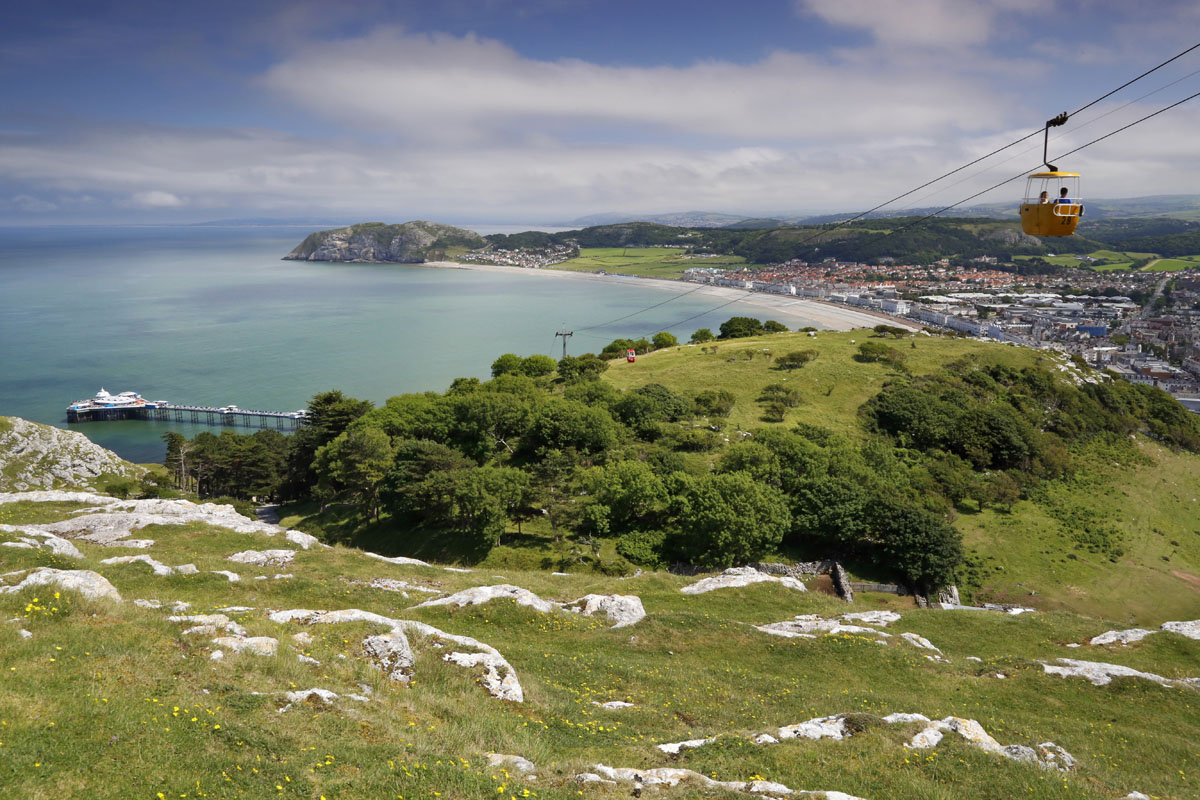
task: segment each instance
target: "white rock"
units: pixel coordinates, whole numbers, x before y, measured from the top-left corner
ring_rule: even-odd
[[[7,541],[5,542],[0,542],[0,546],[18,549],[37,549],[37,544],[27,541]]]
[[[221,647],[225,647],[237,653],[248,653],[261,656],[275,656],[278,643],[276,639],[269,637],[243,637],[227,636],[214,638],[211,642]]]
[[[799,738],[814,740],[829,738],[840,741],[850,735],[846,727],[844,719],[839,716],[829,716],[817,718],[807,721],[779,728],[777,734],[780,740]]]
[[[431,594],[442,594],[440,590],[415,584],[408,581],[388,578],[375,578],[368,583],[368,587],[382,590],[402,593],[406,591],[410,591]]]
[[[347,609],[335,611],[317,611],[305,609],[294,609],[270,613],[269,618],[276,623],[297,622],[308,624],[327,624],[345,622],[368,622],[469,648],[482,652],[470,654],[455,652],[443,656],[444,660],[467,667],[482,666],[486,669],[482,684],[495,697],[516,702],[523,702],[523,690],[512,667],[495,648],[470,637],[451,634],[421,622],[392,619],[378,614],[357,609]]]
[[[25,629],[18,629],[18,635],[23,639],[32,639],[32,633]]]
[[[1194,620],[1190,621],[1174,621],[1163,623],[1161,630],[1174,633],[1184,636],[1188,638],[1200,640],[1200,620]]]
[[[386,633],[367,637],[362,642],[363,651],[368,660],[375,664],[392,680],[408,684],[411,677],[412,668],[415,662],[415,656],[404,633],[399,629],[393,629]]]
[[[632,595],[607,595],[590,594],[564,605],[567,610],[590,616],[602,611],[613,624],[613,628],[626,627],[635,624],[646,616],[640,597]]]
[[[463,568],[447,567],[443,567],[443,570],[458,573],[470,573],[474,571],[472,570]]]
[[[308,664],[316,666],[320,666],[321,662],[314,658],[301,654],[297,654],[297,659],[299,662]]]
[[[821,795],[830,800],[863,800],[840,792],[794,791],[782,784],[762,780],[744,781],[718,781],[692,770],[671,768],[639,769],[609,767],[598,763],[593,768],[595,773],[581,773],[575,777],[580,783],[615,782],[632,783],[650,787],[664,786],[674,787],[685,781],[698,784],[704,788],[731,791],[769,797],[777,797],[795,795]]]
[[[536,768],[532,762],[525,758],[517,755],[494,753],[489,753],[487,756],[489,767],[511,767],[522,773],[533,772]]]
[[[1152,800],[1149,796],[1144,794],[1140,792],[1134,792],[1127,794],[1122,800]]]
[[[914,633],[905,632],[900,634],[901,638],[919,648],[941,653],[939,649],[922,636]]]
[[[1108,631],[1096,636],[1089,640],[1089,644],[1096,646],[1115,644],[1127,645],[1133,642],[1139,641],[1148,635],[1155,633],[1157,631],[1137,628],[1132,629]]]
[[[695,739],[678,742],[657,745],[657,748],[664,753],[678,755],[683,749],[695,749],[716,741],[715,737]]]
[[[518,605],[530,607],[539,612],[548,613],[554,610],[554,604],[542,599],[528,590],[508,584],[475,587],[458,592],[445,597],[427,600],[419,604],[413,608],[453,605],[461,607],[486,603],[495,599],[510,599]]]
[[[297,551],[276,549],[261,551],[247,550],[228,556],[226,560],[257,566],[285,566],[291,564]]]
[[[761,572],[750,567],[727,569],[720,575],[702,579],[688,586],[681,588],[682,593],[694,595],[704,593],[718,589],[742,587],[757,583],[768,582],[777,582],[787,587],[800,591],[807,591],[803,583],[791,577],[778,577]]]
[[[239,582],[241,579],[239,574],[230,571],[222,570],[215,570],[211,573],[225,576],[230,583]]]
[[[151,567],[154,575],[163,576],[168,576],[175,573],[174,568],[166,565],[146,555],[139,555],[135,556],[127,556],[113,557],[101,560],[101,564],[110,565],[136,563],[144,563]]]
[[[255,607],[240,605],[233,605],[215,609],[219,612],[228,614],[231,613],[244,613],[254,611]]]
[[[224,614],[201,614],[199,615],[173,615],[168,617],[168,621],[179,623],[188,623],[196,627],[184,631],[184,635],[207,632],[211,633],[220,629],[236,636],[245,636],[246,631],[241,625],[231,620]],[[201,631],[200,628],[205,628],[209,631]]]
[[[301,646],[307,646],[311,644],[313,640],[313,638],[311,634],[307,632],[300,632],[292,635],[292,638],[295,643]]]
[[[630,702],[620,701],[612,701],[602,702],[592,701],[592,705],[600,707],[609,710],[617,710],[632,707],[636,705]]]
[[[0,586],[0,593],[15,593],[26,589],[52,585],[63,591],[77,592],[88,599],[107,599],[120,602],[121,598],[114,586],[101,575],[89,570],[62,570],[43,567],[35,570],[15,586]]]
[[[1076,765],[1076,760],[1064,749],[1052,742],[1045,742],[1038,745],[1036,749],[1022,745],[1001,746],[976,720],[953,717],[947,717],[941,720],[932,721],[912,739],[907,746],[914,749],[926,749],[936,746],[942,739],[945,732],[955,732],[979,749],[1013,760],[1034,764],[1044,769],[1052,769],[1060,771],[1072,771]]]
[[[209,659],[212,661],[220,661],[224,659],[224,652],[220,650],[215,650],[210,654]]]
[[[309,534],[293,530],[286,530],[284,535],[287,541],[300,547],[304,550],[307,550],[314,546],[317,546],[321,544],[317,538]]]
[[[1121,665],[1060,658],[1056,660],[1063,666],[1041,662],[1046,673],[1059,675],[1065,677],[1084,677],[1097,686],[1107,685],[1115,677],[1130,677],[1153,681],[1163,686],[1195,686],[1195,679],[1172,680],[1155,674],[1138,671]]]
[[[901,615],[895,612],[886,610],[874,610],[876,611],[857,612],[853,612],[841,615],[841,619],[853,622],[860,622],[865,624],[886,626],[901,619]]]
[[[176,566],[175,569],[178,574],[198,574],[200,570],[193,564],[189,563]]]
[[[46,531],[18,526],[0,524],[0,532],[20,535],[20,542],[6,542],[1,544],[11,547],[45,548],[51,550],[54,554],[66,557],[83,559],[83,555],[71,542]]]
[[[844,624],[840,619],[827,619],[814,615],[799,615],[792,620],[754,627],[760,631],[774,635],[792,638],[812,638],[819,634],[836,635],[848,633],[853,634],[864,634],[888,639],[891,635],[878,629]]]
[[[286,701],[286,705],[278,709],[278,713],[284,713],[296,703],[309,703],[313,705],[330,706],[340,696],[329,690],[317,688],[294,691],[282,693],[281,697]],[[315,697],[316,703],[311,703]]]
[[[387,557],[377,554],[364,551],[364,555],[384,562],[398,565],[431,566],[428,562],[413,558],[401,557]]]
[[[913,738],[907,746],[913,749],[925,749],[934,747],[941,742],[944,736],[943,732],[936,727],[928,727],[918,732]]]
[[[914,722],[921,722],[928,723],[932,721],[924,715],[917,713],[901,713],[896,713],[890,714],[882,718],[885,723],[892,724],[906,724]]]
[[[758,735],[753,738],[754,743],[762,745],[769,744],[774,744],[780,742],[777,738],[769,734],[764,733]]]
[[[76,494],[69,492],[26,492],[30,489],[51,489],[57,485],[86,487],[96,478],[106,474],[133,479],[140,478],[146,470],[121,459],[113,453],[93,443],[80,433],[10,417],[7,430],[0,430],[0,477],[0,490],[14,490],[25,495],[56,494]]]
[[[584,772],[586,773],[580,773],[575,776],[576,781],[582,784],[603,784],[616,785],[615,781],[603,778],[597,774]]]

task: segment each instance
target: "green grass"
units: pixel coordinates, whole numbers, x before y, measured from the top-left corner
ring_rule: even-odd
[[[490,567],[467,574],[384,564],[342,547],[299,552],[289,581],[253,581],[253,575],[275,572],[227,562],[234,551],[285,546],[283,541],[193,524],[149,527],[137,535],[157,539],[149,554],[167,564],[195,563],[203,574],[157,578],[143,564],[100,566],[115,551],[82,543],[84,567],[105,573],[126,599],[122,604],[94,603],[47,591],[0,596],[0,612],[34,634],[28,641],[0,630],[0,787],[5,795],[39,800],[74,795],[102,798],[255,797],[318,798],[628,797],[630,787],[579,787],[572,776],[593,766],[683,766],[732,781],[759,775],[797,789],[833,789],[868,798],[1011,798],[1108,800],[1137,789],[1162,798],[1194,797],[1200,722],[1196,692],[1123,679],[1104,687],[1045,675],[1035,661],[1063,656],[1115,662],[1176,678],[1196,674],[1200,643],[1163,633],[1130,648],[1064,648],[1112,625],[1066,613],[1030,615],[906,610],[891,632],[914,631],[940,646],[951,663],[934,663],[903,642],[882,647],[862,635],[786,641],[749,627],[805,613],[832,615],[851,609],[832,598],[767,584],[688,597],[677,590],[695,579],[650,572],[629,580]],[[361,658],[360,641],[372,627],[276,625],[261,608],[363,608],[477,638],[497,648],[515,668],[526,692],[523,705],[493,700],[477,685],[471,672],[441,661],[443,650],[420,646],[412,685],[393,684]],[[412,609],[418,599],[369,588],[365,580],[389,576],[449,590],[509,581],[551,599],[569,600],[591,592],[637,594],[649,615],[632,629],[610,629],[603,621],[559,612],[544,615],[500,600],[478,607]],[[932,752],[905,749],[914,727],[871,724],[871,718],[897,711],[976,718],[1004,745],[1056,741],[1080,759],[1078,772],[1064,776],[983,753],[951,735]],[[232,615],[251,634],[279,638],[279,654],[272,658],[233,655],[213,663],[207,636],[182,636],[183,626],[129,602],[137,598],[191,601],[195,614],[236,603],[257,609]],[[844,742],[795,740],[767,747],[751,745],[749,736],[813,717],[851,711],[869,715],[865,732]],[[279,714],[276,693],[319,686],[340,693],[362,693],[361,683],[372,689],[372,702],[301,707]],[[487,751],[521,754],[538,764],[536,782],[484,766]],[[654,744],[720,734],[718,743],[674,757],[659,753]],[[51,562],[39,553],[0,548],[0,571]],[[864,595],[853,610],[879,608],[897,597]],[[610,712],[591,704],[616,699],[634,702],[635,708]],[[244,576],[232,585],[206,571],[232,568]],[[17,523],[46,516],[23,505]],[[663,798],[698,796],[682,787],[660,793]],[[300,647],[290,637],[303,629],[314,641]],[[322,663],[308,666],[294,658],[301,651]]]
[[[590,272],[601,271],[646,277],[674,279],[682,276],[686,269],[696,267],[733,268],[745,263],[740,256],[725,255],[708,258],[687,257],[681,251],[665,248],[582,248],[578,257],[558,265],[553,269]]]
[[[1156,260],[1147,265],[1145,269],[1149,271],[1176,271],[1188,269],[1200,269],[1200,256],[1186,256],[1178,258],[1164,258]]]
[[[1110,263],[1096,264],[1080,260],[1074,255],[1047,256],[1043,259],[1052,265],[1088,269],[1098,272],[1123,271],[1131,269],[1135,261],[1154,258],[1156,254],[1150,253],[1101,249],[1088,254],[1091,258],[1102,259]],[[1156,262],[1152,262],[1144,269],[1155,270],[1154,264],[1175,259],[1160,259]],[[1019,261],[1028,260],[1036,256],[1014,256],[1014,260]],[[1167,269],[1183,269],[1187,267],[1174,266]],[[1189,256],[1184,259],[1200,258]],[[1193,266],[1200,266],[1199,262]]]

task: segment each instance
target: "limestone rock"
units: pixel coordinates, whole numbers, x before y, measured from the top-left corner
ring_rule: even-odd
[[[405,557],[387,557],[377,554],[364,551],[364,555],[384,562],[399,565],[422,566],[431,566],[429,563],[418,559]]]
[[[398,629],[393,629],[386,633],[367,637],[362,642],[363,651],[367,658],[378,667],[392,680],[408,684],[411,677],[411,671],[415,661],[415,656],[404,633]]]
[[[82,559],[83,555],[71,542],[48,532],[30,528],[0,524],[0,532],[15,534],[19,535],[19,542],[4,542],[4,546],[15,546],[22,545],[32,548],[46,548],[56,555],[73,558]]]
[[[33,489],[49,490],[58,487],[86,487],[104,475],[136,480],[144,474],[144,469],[121,459],[113,453],[93,443],[82,434],[12,417],[2,418],[8,425],[0,425],[0,492],[22,492]]]
[[[523,773],[527,773],[535,771],[536,767],[532,762],[525,758],[517,755],[494,753],[489,753],[487,756],[489,767],[511,767],[516,770]]]
[[[121,597],[113,585],[101,575],[89,570],[62,570],[42,567],[27,575],[17,586],[0,586],[0,593],[15,593],[25,589],[46,586],[52,586],[64,591],[74,591],[89,599],[106,599],[121,603]]]
[[[483,237],[472,231],[427,221],[412,221],[397,225],[386,225],[382,223],[364,223],[338,229],[317,232],[310,235],[284,258],[288,260],[382,263],[423,263],[428,256],[452,246],[484,247],[487,243]]]
[[[445,597],[427,600],[415,606],[417,608],[450,605],[462,607],[482,604],[498,598],[510,599],[518,605],[530,607],[539,612],[548,613],[554,610],[554,605],[526,589],[508,584],[475,587],[458,592]]]
[[[1193,620],[1191,621],[1174,621],[1163,623],[1161,630],[1174,633],[1193,639],[1200,640],[1200,620]]]
[[[1109,685],[1114,677],[1129,677],[1152,681],[1163,686],[1189,686],[1196,687],[1199,679],[1194,678],[1178,680],[1169,679],[1159,675],[1140,671],[1120,665],[1071,659],[1058,658],[1059,666],[1042,662],[1044,670],[1047,674],[1055,674],[1065,677],[1084,677],[1097,686]]]
[[[261,551],[247,550],[228,556],[226,560],[258,566],[273,566],[278,567],[290,565],[294,559],[296,551],[279,549]]]
[[[269,637],[247,637],[227,636],[214,638],[211,642],[220,647],[224,647],[239,653],[247,653],[260,656],[275,656],[278,644],[276,639]]]
[[[1133,642],[1139,641],[1148,635],[1155,633],[1157,631],[1137,628],[1132,629],[1108,631],[1096,636],[1089,640],[1089,644],[1096,646],[1115,644],[1127,645]]]
[[[146,555],[138,555],[136,556],[122,556],[103,559],[100,563],[108,565],[135,563],[145,563],[150,567],[155,575],[162,576],[168,576],[175,573],[175,569],[160,562]]]
[[[705,578],[681,589],[684,594],[700,594],[719,589],[743,587],[757,583],[768,582],[777,582],[787,587],[800,591],[806,591],[804,584],[798,580],[789,576],[778,577],[761,572],[750,567],[728,568],[721,575]]]
[[[589,617],[601,611],[613,623],[612,628],[626,627],[635,624],[644,618],[646,614],[640,598],[634,595],[606,595],[590,594],[564,605],[567,610],[581,613]]]

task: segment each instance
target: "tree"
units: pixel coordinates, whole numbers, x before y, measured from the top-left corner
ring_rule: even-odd
[[[281,492],[285,498],[296,499],[308,496],[318,480],[313,468],[313,462],[318,449],[339,436],[350,424],[373,409],[372,403],[345,396],[339,389],[315,395],[309,402],[306,415],[299,430],[291,437],[286,471]]]
[[[716,338],[709,328],[701,328],[694,332],[689,341],[696,344],[709,342]]]
[[[738,316],[731,318],[720,325],[720,339],[742,338],[756,336],[763,334],[763,325],[759,320],[751,317]]]
[[[760,558],[776,549],[791,522],[785,498],[778,490],[759,483],[743,471],[727,474],[711,474],[698,477],[679,475],[673,496],[672,518],[684,551],[696,564],[707,567],[726,567]]]
[[[660,522],[660,516],[668,500],[664,481],[643,461],[619,461],[594,471],[589,480],[591,495],[599,506],[603,507],[607,513],[607,531],[613,534],[620,535],[632,530],[654,527]]]
[[[789,371],[801,368],[819,356],[819,351],[808,349],[810,350],[793,351],[780,356],[775,359],[776,368]]]
[[[430,529],[463,534],[473,539],[484,550],[497,543],[507,522],[525,502],[529,487],[528,475],[515,468],[486,466],[435,472],[405,490],[408,508],[416,510],[422,524]]]
[[[664,349],[670,347],[678,346],[678,341],[676,337],[668,332],[660,331],[651,338],[652,345],[655,350]]]
[[[789,330],[787,326],[775,320],[768,320],[763,323],[763,331],[768,334],[789,332]]]
[[[926,595],[954,582],[955,571],[964,559],[961,543],[961,534],[937,515],[914,506],[890,501],[874,503],[875,562],[892,572],[910,586]]]
[[[567,356],[560,360],[557,365],[558,374],[565,382],[570,383],[578,381],[594,379],[609,368],[609,362],[590,353],[579,356]]]
[[[615,445],[619,434],[618,426],[606,410],[599,408],[592,408],[575,401],[552,398],[535,411],[528,431],[522,442],[522,449],[540,459],[552,450],[573,450],[586,455],[603,453]]]
[[[541,354],[536,354],[523,359],[519,368],[519,373],[526,376],[535,378],[550,375],[556,370],[556,363],[551,357]]]
[[[697,414],[712,417],[727,417],[735,403],[735,396],[730,392],[724,389],[718,390],[707,389],[702,391],[695,396],[694,407]]]
[[[393,450],[390,439],[385,432],[377,428],[363,428],[346,432],[317,452],[315,466],[319,479],[319,491],[331,498],[347,496],[356,499],[368,516],[378,520],[379,508],[379,491],[393,458]]]
[[[497,358],[493,363],[491,367],[491,373],[493,377],[498,377],[505,374],[520,374],[524,360],[518,355],[511,353],[506,353]]]

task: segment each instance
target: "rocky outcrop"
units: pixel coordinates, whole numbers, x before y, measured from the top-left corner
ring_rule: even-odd
[[[51,586],[62,590],[76,592],[88,599],[106,599],[121,603],[122,598],[114,586],[100,574],[89,570],[62,570],[50,568],[39,568],[26,577],[16,586],[0,586],[0,593],[15,593],[26,589]]]
[[[375,263],[422,263],[431,257],[441,257],[447,247],[467,247],[474,248],[484,247],[488,243],[483,237],[471,231],[447,225],[423,221],[414,221],[396,225],[380,223],[363,223],[344,228],[313,233],[287,255],[284,260]]]
[[[68,487],[90,487],[102,476],[137,479],[144,475],[144,469],[121,459],[113,453],[93,443],[81,434],[16,418],[0,417],[0,491],[11,492]]]
[[[758,571],[752,567],[728,568],[720,575],[702,579],[691,585],[681,588],[681,592],[687,594],[700,594],[719,589],[744,587],[755,583],[776,582],[798,591],[806,591],[804,584],[797,579],[789,576],[777,577]]]

